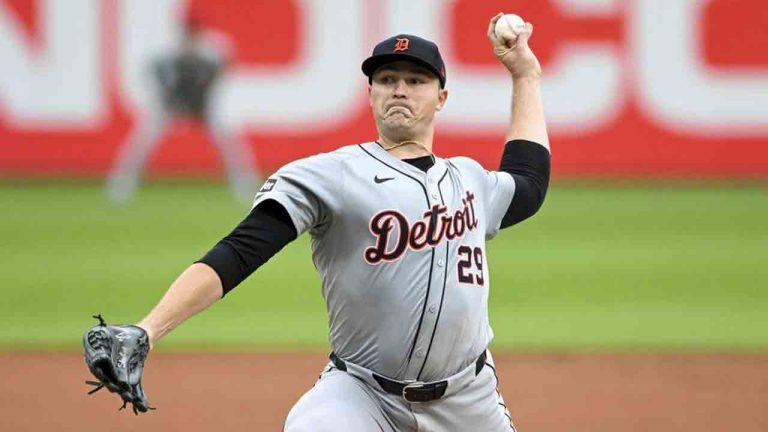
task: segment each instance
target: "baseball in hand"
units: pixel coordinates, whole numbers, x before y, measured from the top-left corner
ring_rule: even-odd
[[[517,35],[523,30],[525,29],[526,25],[524,21],[520,16],[513,14],[505,14],[496,22],[494,31],[496,35],[508,41],[513,42],[517,39]]]

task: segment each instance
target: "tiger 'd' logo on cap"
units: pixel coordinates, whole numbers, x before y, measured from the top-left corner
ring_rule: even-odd
[[[397,38],[393,52],[399,52],[408,50],[410,41],[406,38]]]

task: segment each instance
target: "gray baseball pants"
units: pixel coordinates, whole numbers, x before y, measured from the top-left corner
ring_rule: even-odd
[[[469,366],[469,372],[460,373],[449,379],[448,389],[442,398],[427,402],[409,402],[401,396],[385,392],[365,369],[352,366],[346,372],[338,369],[331,362],[326,366],[314,387],[302,396],[289,413],[284,427],[284,432],[349,432],[372,431],[403,432],[440,432],[495,431],[516,432],[509,413],[498,389],[498,382],[492,357],[489,352],[485,365],[475,377],[474,364]]]

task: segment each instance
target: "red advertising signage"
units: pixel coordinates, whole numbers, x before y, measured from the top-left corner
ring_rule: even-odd
[[[439,155],[469,155],[490,168],[497,166],[510,109],[511,80],[494,57],[485,35],[488,19],[498,11],[515,12],[536,26],[531,44],[544,67],[543,91],[553,150],[554,171],[558,176],[701,177],[768,177],[768,31],[768,8],[759,0],[545,0],[525,2],[454,0],[380,0],[376,1],[320,0],[257,2],[222,0],[136,2],[128,0],[0,0],[0,175],[44,176],[53,175],[105,176],[124,147],[141,140],[157,142],[148,152],[149,171],[157,175],[195,175],[217,173],[221,165],[215,137],[227,136],[246,144],[247,155],[261,171],[270,172],[293,159],[376,138],[360,64],[377,41],[398,33],[418,34],[438,42],[447,64],[448,104],[439,114],[435,150]],[[220,57],[230,61],[214,90],[207,125],[160,118],[154,108],[149,66],[154,58],[178,48],[183,25],[191,21],[204,27]]]

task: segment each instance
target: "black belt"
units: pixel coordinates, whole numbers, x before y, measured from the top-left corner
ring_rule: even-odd
[[[411,383],[395,381],[372,372],[373,377],[385,392],[400,396],[411,402],[426,402],[438,399],[442,397],[447,389],[448,381],[446,380],[428,383],[416,382]],[[487,355],[485,351],[478,357],[475,363],[475,375],[478,375],[485,365]],[[347,371],[346,363],[332,352],[330,355],[330,359],[337,368],[342,371]]]

